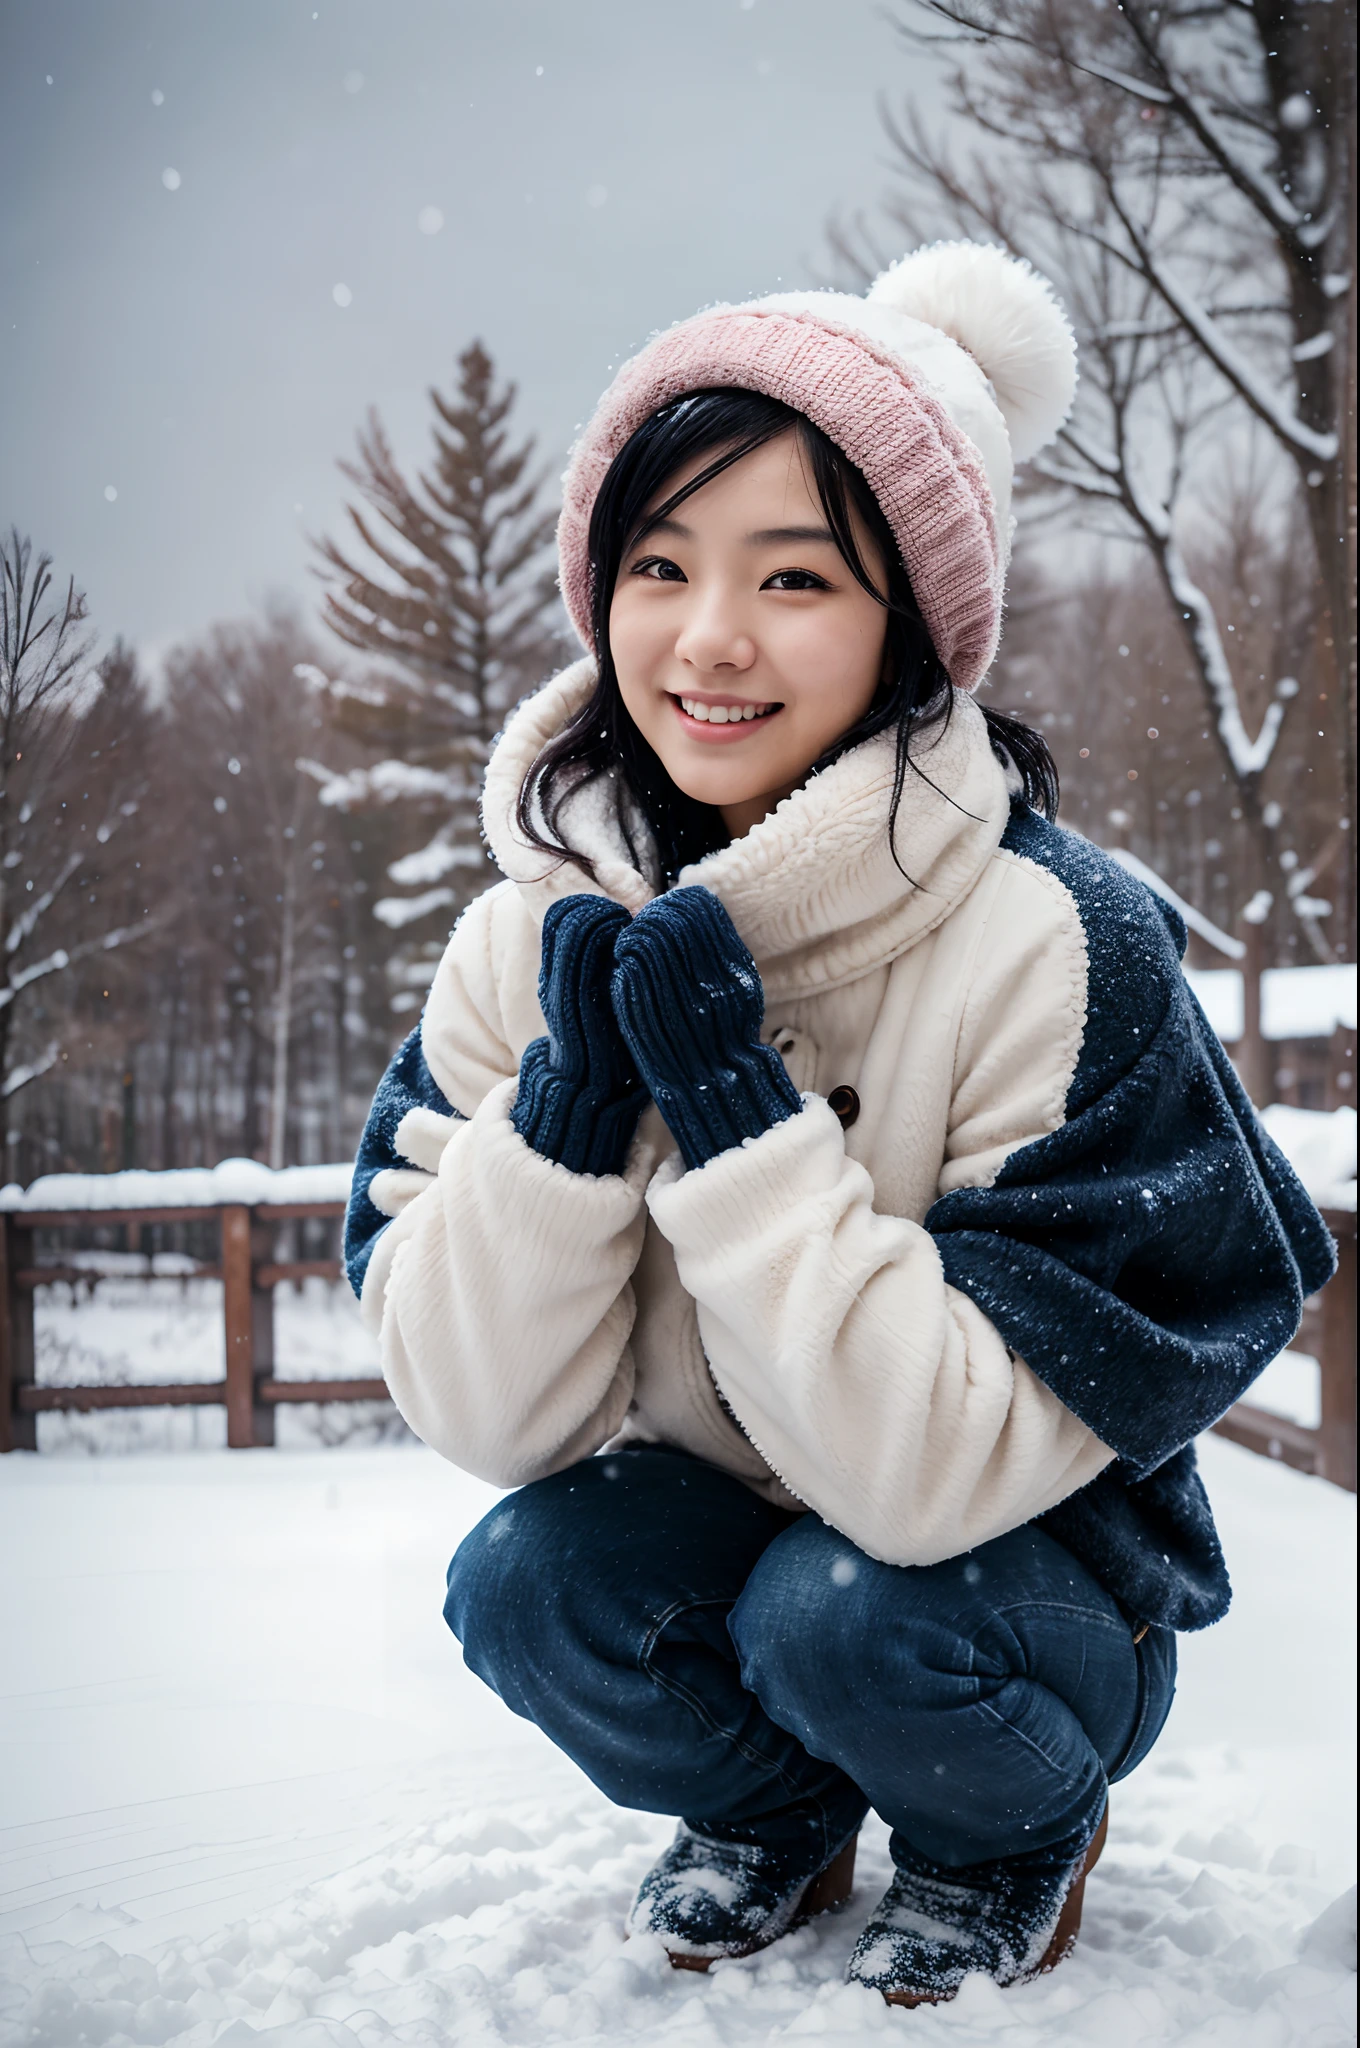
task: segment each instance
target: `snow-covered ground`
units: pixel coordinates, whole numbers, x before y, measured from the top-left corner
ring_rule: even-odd
[[[1353,1498],[1213,1439],[1203,1456],[1238,1590],[1227,1622],[1183,1643],[1181,1693],[1160,1747],[1113,1799],[1110,1845],[1088,1888],[1084,1937],[1073,1959],[1045,1981],[1010,1993],[973,1979],[955,2006],[907,2014],[840,1983],[844,1959],[888,1869],[883,1829],[867,1826],[853,1905],[754,1958],[696,1978],[620,1937],[633,1885],[670,1831],[665,1819],[617,1811],[468,1674],[438,1615],[446,1556],[496,1496],[418,1446],[86,1458],[16,1455],[0,1463],[0,1642],[4,1642],[0,2048],[174,2043],[176,2048],[489,2048],[493,2045],[724,2048],[769,2041],[865,2042],[1175,2044],[1190,2048],[1336,2048],[1353,2040],[1354,1985],[1332,1903],[1353,1881]]]

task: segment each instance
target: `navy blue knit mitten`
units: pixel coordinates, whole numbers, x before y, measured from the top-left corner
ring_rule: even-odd
[[[616,937],[630,922],[625,908],[607,898],[584,893],[556,900],[544,915],[539,996],[549,1035],[531,1042],[521,1059],[518,1094],[509,1120],[533,1150],[575,1172],[596,1176],[621,1173],[647,1097],[614,1016],[609,992]]]
[[[799,1112],[802,1102],[774,1048],[759,1042],[765,1000],[756,964],[719,899],[700,885],[671,890],[647,905],[616,938],[612,990],[615,1015],[639,1072],[677,1142],[687,1165],[693,1168]]]

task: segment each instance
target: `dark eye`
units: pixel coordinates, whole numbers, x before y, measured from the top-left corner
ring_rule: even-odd
[[[635,563],[629,573],[635,576],[650,576],[656,580],[682,583],[686,581],[683,572],[677,564],[667,558],[648,556]]]
[[[830,587],[825,580],[812,572],[800,569],[795,569],[776,573],[767,579],[761,588],[790,592],[813,590],[825,590]]]

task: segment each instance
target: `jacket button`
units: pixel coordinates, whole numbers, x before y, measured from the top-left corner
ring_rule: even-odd
[[[860,1099],[856,1090],[847,1084],[841,1084],[832,1090],[827,1098],[828,1104],[844,1129],[850,1128],[857,1121],[860,1111]]]

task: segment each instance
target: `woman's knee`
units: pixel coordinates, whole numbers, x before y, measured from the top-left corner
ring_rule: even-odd
[[[548,1540],[551,1513],[531,1486],[501,1500],[464,1539],[449,1564],[443,1613],[448,1626],[464,1647],[469,1662],[479,1659],[490,1633],[503,1636],[523,1611],[524,1598],[551,1552]]]
[[[639,1474],[637,1457],[625,1454],[607,1459],[590,1459],[530,1483],[500,1501],[466,1537],[449,1566],[444,1616],[466,1649],[492,1625],[501,1633],[518,1621],[542,1624],[545,1614],[576,1590],[598,1582],[600,1564],[623,1543],[626,1548]]]
[[[1006,1539],[980,1552],[923,1566],[896,1566],[876,1561],[814,1515],[807,1515],[765,1551],[730,1620],[745,1683],[778,1719],[778,1707],[810,1689],[825,1705],[842,1696],[849,1703],[865,1698],[865,1688],[900,1687],[909,1680],[920,1696],[940,1694],[940,1704],[954,1704],[960,1686],[975,1692],[979,1679],[1005,1680],[1012,1668],[1003,1631],[999,1642],[994,1625],[1005,1572],[999,1568]]]
[[[613,1495],[602,1490],[596,1460],[531,1483],[503,1500],[467,1535],[450,1564],[443,1615],[462,1645],[465,1663],[517,1713],[539,1720],[543,1698],[567,1667],[577,1669],[583,1660],[608,1659],[607,1642],[614,1620],[602,1585],[605,1562],[615,1546],[617,1532],[610,1511]]]
[[[854,1698],[875,1655],[872,1577],[885,1569],[814,1515],[808,1513],[770,1545],[759,1559],[731,1613],[729,1628],[738,1655],[743,1683],[775,1718],[810,1687],[825,1702],[829,1691],[843,1690],[848,1698]]]
[[[892,1719],[955,1713],[983,1699],[1008,1712],[1042,1693],[1074,1714],[1108,1770],[1132,1749],[1141,1690],[1138,1658],[1128,1624],[1109,1595],[1057,1543],[1026,1526],[964,1555],[923,1566],[887,1566],[861,1552],[810,1514],[768,1548],[730,1619],[744,1683],[779,1724],[796,1730],[811,1747],[837,1742],[846,1727],[889,1709]]]
[[[506,1696],[505,1682],[520,1666],[542,1664],[557,1649],[635,1665],[652,1634],[678,1604],[725,1604],[736,1598],[761,1549],[788,1524],[788,1516],[769,1507],[734,1478],[694,1459],[649,1445],[592,1458],[527,1486],[499,1503],[469,1535],[450,1564],[445,1615],[471,1667]]]

